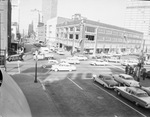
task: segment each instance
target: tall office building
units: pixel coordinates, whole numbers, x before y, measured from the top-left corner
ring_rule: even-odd
[[[150,1],[148,0],[128,0],[127,3],[126,9],[125,20],[125,24],[124,22],[125,27],[130,29],[139,31],[144,33],[144,38],[143,42],[144,48],[150,51]]]
[[[57,16],[57,8],[58,0],[42,0],[42,7],[43,21],[45,24],[49,19],[53,18]]]
[[[12,42],[15,40],[17,40],[17,34],[19,31],[20,17],[20,0],[11,0],[11,2],[12,8],[11,6],[12,10],[12,15],[11,20],[12,18],[11,22],[12,20],[12,27],[11,25],[12,33]]]

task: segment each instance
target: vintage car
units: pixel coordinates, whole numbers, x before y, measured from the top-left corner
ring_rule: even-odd
[[[148,61],[144,61],[145,66],[146,65],[150,65],[150,60],[146,60]]]
[[[63,50],[58,50],[56,53],[60,55],[64,55],[65,54]]]
[[[24,59],[23,58],[23,54],[14,54],[16,55],[12,55],[8,56],[7,60],[10,62],[11,61],[23,61]]]
[[[76,71],[76,67],[73,65],[68,64],[70,63],[60,63],[58,64],[52,65],[51,70],[56,72],[59,71],[71,71],[69,72],[73,71]]]
[[[105,87],[110,88],[116,88],[114,87],[119,86],[118,82],[117,82],[113,79],[112,75],[104,74],[100,74],[97,76],[98,75],[94,75],[92,76],[93,80],[94,81],[98,82],[100,84]]]
[[[150,108],[150,96],[144,91],[138,87],[116,87],[115,90],[116,91],[118,95],[120,95],[129,100],[133,102],[138,106],[139,105],[145,108]]]
[[[111,62],[120,63],[120,59],[119,59],[116,57],[111,57],[106,60],[109,62]]]
[[[84,61],[88,59],[86,56],[82,55],[75,55],[74,57],[79,60],[82,61]]]
[[[65,62],[71,64],[80,64],[80,61],[77,59],[73,57],[68,57],[65,59],[61,59],[60,62]]]
[[[130,65],[130,66],[134,66],[138,64],[138,60],[132,59],[130,60],[123,60],[121,63],[121,65],[125,66]]]
[[[148,95],[150,95],[150,87],[146,87],[142,86],[140,88],[146,92],[147,92]]]
[[[126,74],[115,74],[117,75],[112,75],[115,80],[120,84],[118,85],[131,86],[140,86],[140,83],[134,80],[135,79],[131,76]]]
[[[98,60],[92,61],[91,60],[90,65],[94,65],[97,66],[104,65],[102,66],[108,65],[108,62],[105,61],[101,59],[96,59]]]
[[[44,64],[43,63],[41,67],[46,68],[51,68],[52,66],[52,65],[60,63],[56,60],[54,59],[50,59],[49,58],[48,63]]]

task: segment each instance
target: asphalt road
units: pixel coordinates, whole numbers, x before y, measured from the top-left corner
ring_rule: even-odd
[[[52,100],[59,112],[62,117],[149,117],[150,115],[150,109],[147,109],[137,106],[131,102],[122,97],[117,95],[117,93],[113,90],[108,89],[104,88],[100,85],[92,80],[91,78],[93,74],[105,73],[112,74],[124,73],[124,68],[121,66],[117,64],[111,64],[108,66],[93,66],[89,65],[89,61],[82,61],[80,65],[76,65],[77,69],[77,71],[69,72],[53,72],[53,71],[46,73],[40,67],[42,64],[48,62],[45,60],[41,61],[38,61],[38,65],[39,69],[38,73],[38,77],[44,84],[48,95]],[[29,55],[24,62],[20,63],[20,72],[26,73],[34,75],[35,71],[34,73],[35,62],[32,58],[32,55]],[[8,63],[8,70],[11,70],[13,68],[18,70],[16,62],[10,62],[12,63]],[[65,58],[65,56],[64,56],[55,54],[56,59]],[[150,79],[146,79],[146,81],[142,81],[144,85],[145,84],[149,85]],[[150,68],[149,66],[146,67]]]

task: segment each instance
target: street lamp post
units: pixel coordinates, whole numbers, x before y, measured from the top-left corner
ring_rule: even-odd
[[[35,51],[35,58],[36,56],[35,61],[35,78],[34,83],[35,83],[39,82],[37,80],[37,64],[38,58],[37,57],[38,53],[39,52]]]

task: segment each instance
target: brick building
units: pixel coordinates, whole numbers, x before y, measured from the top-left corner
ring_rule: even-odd
[[[106,53],[111,52],[117,53],[126,52],[135,52],[139,51],[141,47],[141,43],[143,39],[143,33],[141,32],[136,31],[124,28],[111,25],[102,23],[99,22],[86,19],[87,18],[75,17],[77,18],[73,18],[71,21],[67,21],[63,23],[59,24],[57,24],[56,29],[56,39],[59,46],[60,47],[68,48],[72,49],[72,47],[74,52],[76,49],[81,51],[82,52],[86,51],[87,52],[92,52],[93,54],[97,53],[101,53],[102,51]]]

